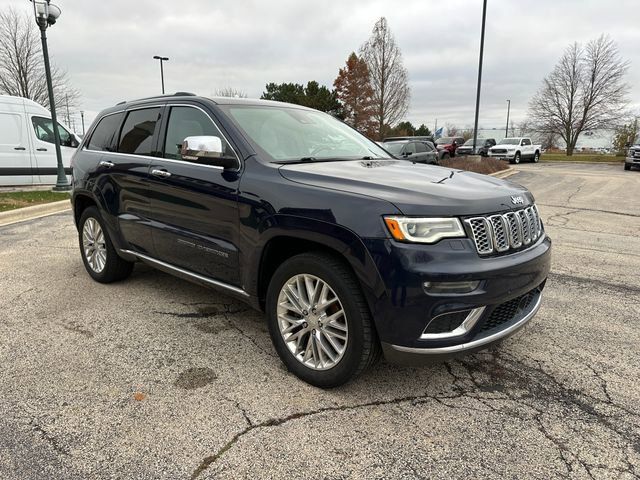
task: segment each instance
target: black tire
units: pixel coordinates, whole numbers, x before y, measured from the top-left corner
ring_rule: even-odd
[[[624,170],[631,170],[631,165],[625,163],[624,168]]]
[[[538,163],[540,159],[540,153],[537,151],[536,151],[533,158],[533,163]]]
[[[446,153],[442,155],[442,160],[445,160],[450,158],[450,155],[447,153]]]
[[[516,153],[513,159],[510,160],[510,163],[513,164],[519,164],[521,159],[521,157],[520,152],[516,152]]]
[[[78,232],[79,230],[79,243],[82,260],[89,275],[96,281],[102,283],[110,283],[127,278],[132,272],[134,264],[121,258],[117,253],[110,238],[100,214],[96,207],[92,206],[85,209],[80,218]],[[99,224],[104,238],[104,250],[106,254],[106,259],[103,267],[100,271],[96,271],[90,264],[85,252],[83,241],[83,234],[85,225],[91,218]]]
[[[339,386],[355,378],[380,359],[381,349],[369,310],[357,280],[347,265],[338,257],[321,252],[310,252],[297,255],[285,261],[276,271],[270,281],[267,293],[266,304],[267,321],[273,344],[280,358],[290,372],[309,384],[322,388],[331,388]],[[338,297],[344,311],[348,332],[344,353],[334,366],[325,370],[316,370],[303,364],[289,349],[280,331],[277,312],[279,296],[283,287],[290,279],[299,274],[313,275],[329,285]]]

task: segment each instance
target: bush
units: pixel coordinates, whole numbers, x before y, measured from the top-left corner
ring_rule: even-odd
[[[509,168],[508,164],[504,161],[493,158],[488,158],[484,157],[477,160],[476,157],[454,157],[456,158],[444,159],[438,163],[442,166],[455,169],[470,171],[483,174],[488,174],[497,172]]]

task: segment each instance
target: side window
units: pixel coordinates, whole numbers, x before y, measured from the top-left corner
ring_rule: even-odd
[[[53,123],[51,119],[43,117],[34,116],[32,119],[32,124],[37,138],[44,142],[54,144],[54,138]],[[61,146],[74,147],[74,140],[72,136],[65,128],[58,124],[58,131],[60,139]]]
[[[416,146],[416,152],[419,153],[423,153],[427,151],[427,149],[424,143],[419,142],[415,144]]]
[[[407,153],[415,154],[416,152],[416,147],[414,142],[409,142],[405,147],[404,152]]]
[[[523,144],[528,146],[532,144],[531,143],[530,139],[525,139],[523,143]]]
[[[169,117],[166,136],[164,144],[164,158],[178,160],[182,160],[180,153],[181,146],[185,138],[191,136],[216,136],[222,140],[223,156],[234,156],[233,152],[217,127],[205,113],[198,109],[193,107],[172,107]]]
[[[90,150],[116,152],[115,143],[120,127],[123,116],[123,113],[118,113],[116,114],[108,115],[102,118],[94,130],[86,147]]]
[[[22,131],[24,127],[21,129],[21,116],[14,114],[0,113],[0,145],[16,145],[21,146],[22,140]]]
[[[153,137],[160,114],[160,108],[148,108],[144,109],[133,110],[129,112],[123,125],[118,146],[118,152],[131,154],[152,156],[154,147],[153,142]]]

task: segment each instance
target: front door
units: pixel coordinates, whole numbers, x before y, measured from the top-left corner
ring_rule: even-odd
[[[183,269],[234,285],[240,285],[238,266],[239,259],[236,236],[238,228],[237,194],[240,174],[214,166],[192,161],[183,160],[180,154],[180,147],[185,137],[208,135],[220,137],[226,155],[235,155],[232,148],[208,114],[196,106],[173,106],[168,113],[159,148],[163,158],[154,158],[150,167],[149,184],[154,245],[158,259]]]
[[[31,116],[30,120],[31,124],[27,126],[34,133],[30,135],[34,154],[37,177],[35,178],[36,182],[44,184],[55,184],[57,180],[57,158],[55,148],[52,120],[49,118],[38,116]],[[58,124],[63,166],[68,177],[71,173],[70,160],[77,146],[75,139],[64,127]]]

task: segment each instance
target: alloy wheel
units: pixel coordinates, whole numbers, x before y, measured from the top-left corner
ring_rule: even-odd
[[[83,252],[88,265],[94,272],[98,273],[102,272],[106,264],[106,260],[107,254],[104,233],[99,223],[96,219],[90,217],[85,222],[83,226],[82,236]]]
[[[338,364],[346,351],[348,339],[348,326],[345,311],[339,298],[329,284],[314,275],[306,274],[299,274],[290,278],[281,288],[278,299],[277,317],[280,333],[288,349],[295,358],[305,366],[314,370],[327,370]]]

